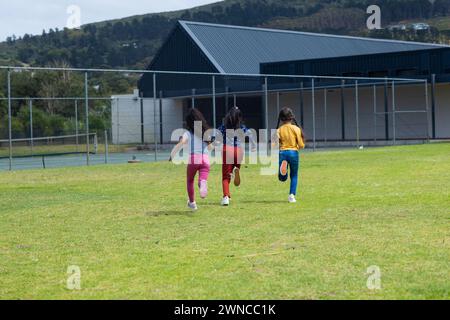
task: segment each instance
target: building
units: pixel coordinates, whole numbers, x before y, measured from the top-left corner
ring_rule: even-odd
[[[176,99],[158,99],[155,104],[153,99],[144,98],[139,95],[139,91],[137,90],[131,95],[119,95],[111,97],[111,117],[112,121],[111,132],[111,140],[113,144],[143,144],[156,142],[161,144],[170,142],[171,138],[171,133],[182,126],[183,120],[183,104],[182,100]]]
[[[430,25],[425,23],[413,23],[415,24],[411,24],[413,25],[411,26],[414,31],[426,31],[430,30]]]
[[[236,104],[245,112],[247,125],[255,129],[276,127],[279,107],[288,106],[294,109],[306,132],[314,131],[317,139],[326,141],[412,139],[450,139],[450,47],[442,45],[319,34],[180,21],[173,30],[147,70],[208,73],[208,75],[193,74],[157,74],[155,89],[153,85],[153,74],[149,73],[143,75],[138,84],[140,95],[147,99],[152,99],[154,90],[162,101],[171,101],[173,114],[170,119],[160,119],[182,126],[182,115],[191,106],[199,108],[212,123],[220,124],[228,108]],[[315,79],[314,84],[312,78],[268,77],[267,84],[267,100],[268,110],[266,110],[265,82],[267,77],[253,75],[300,75],[337,77],[333,79]],[[384,77],[429,80],[429,87],[425,88],[425,83],[383,81]],[[341,77],[362,77],[361,81],[346,80]],[[165,135],[160,141],[169,142],[170,137]]]

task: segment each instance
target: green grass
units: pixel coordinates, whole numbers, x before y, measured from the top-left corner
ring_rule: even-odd
[[[213,168],[210,179],[210,197],[205,201],[199,201],[200,210],[194,215],[186,210],[184,167],[165,163],[135,165],[103,166],[39,171],[5,172],[0,174],[0,299],[300,299],[449,299],[450,217],[450,143],[419,146],[311,153],[302,154],[301,202],[296,205],[286,204],[288,187],[278,182],[276,177],[260,176],[258,166],[243,169],[243,184],[239,190],[233,189],[232,207],[226,208],[218,206],[221,197],[219,165]],[[81,267],[81,291],[66,290],[67,269],[70,264]],[[382,273],[382,290],[368,291],[366,270],[371,265],[379,266]]]

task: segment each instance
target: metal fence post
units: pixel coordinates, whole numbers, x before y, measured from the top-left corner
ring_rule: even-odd
[[[324,141],[327,142],[328,131],[327,116],[328,107],[327,102],[327,89],[324,89]]]
[[[277,105],[277,114],[281,113],[280,112],[280,100],[281,94],[278,90],[277,95],[277,103],[276,101]]]
[[[13,163],[12,141],[12,107],[11,86],[11,72],[8,68],[7,77],[7,84],[8,104],[8,127],[9,147],[9,170],[12,171]]]
[[[109,160],[109,149],[108,136],[108,132],[106,129],[104,132],[104,140],[105,156],[105,164],[108,164]]]
[[[196,109],[195,108],[196,106],[195,103],[196,101],[195,100],[196,90],[194,89],[192,89],[192,95],[191,100],[192,108]],[[156,76],[154,73],[154,80]]]
[[[341,80],[340,96],[341,110],[341,130],[342,140],[345,141],[346,139],[346,128],[345,109],[345,84],[346,84],[345,80]]]
[[[230,109],[229,106],[229,91],[230,91],[228,86],[226,86],[225,91],[225,107],[227,114],[229,110]]]
[[[300,87],[299,97],[300,101],[300,117],[301,125],[304,126],[304,84],[305,83],[301,82]]]
[[[387,140],[388,142],[390,133],[389,132],[389,93],[389,88],[388,79],[389,78],[385,77],[384,88],[384,112],[385,112],[384,116],[385,136],[386,142]]]
[[[373,87],[373,100],[374,124],[374,140],[376,143],[377,139],[377,88],[375,84]]]
[[[86,130],[86,145],[87,149],[86,156],[86,161],[88,167],[90,164],[90,151],[89,132],[89,96],[88,77],[88,72],[85,72],[85,109],[86,117],[85,122]]]
[[[359,83],[357,79],[355,82],[355,96],[356,114],[356,135],[357,145],[359,148],[360,144],[360,136],[359,117]]]
[[[213,109],[213,128],[215,129],[217,128],[216,123],[216,83],[215,76],[212,76],[212,91]]]
[[[117,140],[116,143],[117,147],[117,151],[121,150],[120,149],[120,102],[119,98],[116,98],[116,106],[117,110],[116,114],[117,122],[116,126],[117,132],[116,136]]]
[[[34,154],[34,144],[33,137],[34,139],[33,126],[33,102],[31,98],[29,101],[29,108],[30,132],[30,142],[31,156],[35,155]]]
[[[312,105],[313,127],[313,149],[315,152],[317,147],[316,142],[316,122],[315,103],[315,80],[316,79],[312,78],[312,98],[311,96],[312,101]]]
[[[140,120],[141,138],[141,143],[143,147],[145,144],[145,131],[144,112],[144,101],[143,94],[142,91],[139,97],[140,107]]]
[[[269,117],[268,94],[268,79],[269,78],[265,77],[264,91],[265,101],[265,109],[264,111],[265,115],[264,121],[265,119],[266,137],[266,143],[269,143]]]
[[[78,100],[75,100],[75,124],[76,142],[76,150],[78,153],[79,149],[79,128],[78,111]]]
[[[157,119],[156,115],[157,107],[157,96],[156,73],[153,73],[153,92],[154,118],[154,136],[155,152],[154,157],[155,155],[155,162],[157,162],[158,151],[157,132],[157,123],[156,119]],[[193,94],[195,94],[195,89],[193,89]],[[195,106],[195,100],[193,100],[194,104],[194,108]]]
[[[392,105],[393,113],[392,111],[393,118],[392,116],[393,126],[393,140],[394,146],[396,143],[396,138],[397,140],[396,133],[397,135],[396,130],[396,91],[395,82],[393,79],[392,84]]]
[[[431,100],[432,104],[431,107],[432,127],[432,138],[435,139],[436,139],[437,135],[436,134],[436,76],[437,75],[433,74],[431,79]]]
[[[431,122],[429,108],[429,102],[428,83],[428,79],[426,79],[425,82],[425,92],[426,106],[426,110],[427,128],[427,139],[429,143],[431,139],[431,127],[430,129]]]
[[[159,92],[159,125],[160,137],[159,141],[162,146],[164,143],[164,138],[163,119],[163,92],[161,89]]]

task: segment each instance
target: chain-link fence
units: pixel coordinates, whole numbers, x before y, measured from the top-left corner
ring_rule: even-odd
[[[3,85],[0,94],[0,170],[11,170],[31,168],[48,168],[109,163],[146,162],[167,160],[174,142],[171,132],[184,127],[184,116],[189,108],[198,108],[213,128],[221,125],[226,114],[231,107],[238,106],[243,112],[247,127],[257,130],[277,128],[279,111],[285,106],[293,109],[308,138],[308,147],[312,150],[323,147],[374,145],[426,141],[430,139],[432,129],[428,80],[408,79],[308,76],[220,74],[210,73],[114,70],[87,70],[60,68],[15,68],[1,67],[0,80]]]

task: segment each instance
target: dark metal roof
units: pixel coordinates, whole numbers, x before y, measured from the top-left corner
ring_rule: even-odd
[[[448,46],[422,43],[364,38],[279,30],[221,25],[194,22],[180,21],[181,25],[215,66],[222,73],[239,73],[256,74],[260,73],[260,63],[295,60],[307,60],[362,55],[435,49],[440,48],[449,48]]]

